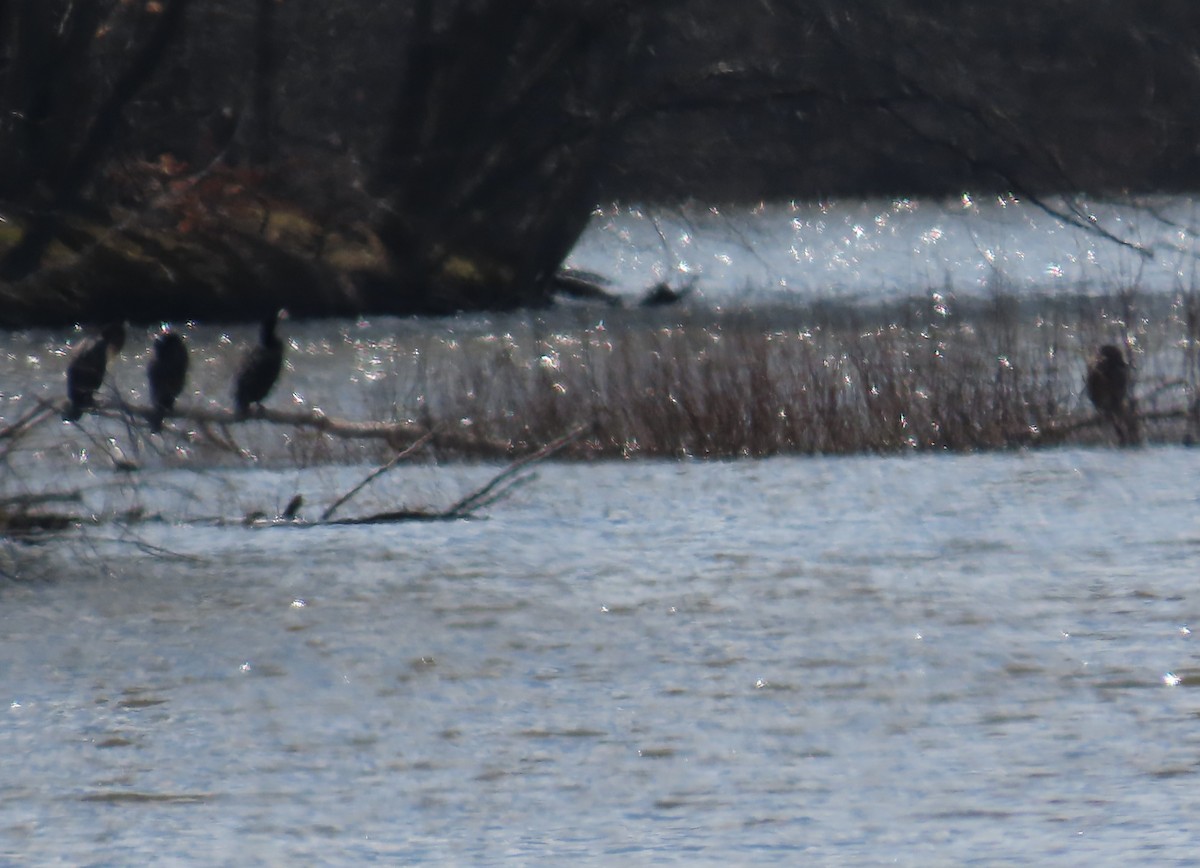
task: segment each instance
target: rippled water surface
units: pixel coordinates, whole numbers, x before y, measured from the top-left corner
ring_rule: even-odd
[[[947,201],[901,199],[711,207],[696,204],[676,209],[599,208],[570,263],[612,277],[618,290],[634,294],[660,279],[679,286],[693,282],[699,296],[715,303],[733,298],[837,298],[870,299],[949,291],[967,294],[992,291],[1109,292],[1119,288],[1173,292],[1200,287],[1197,246],[1200,211],[1195,200],[1177,197],[1115,203],[1086,200],[1051,200],[1041,205],[1007,197],[963,197]]]
[[[706,864],[1191,864],[1200,796],[1200,665],[1190,625],[1200,623],[1199,452],[1178,448],[712,462],[554,463],[475,519],[366,526],[242,526],[247,512],[277,513],[298,492],[309,520],[364,478],[379,455],[331,446],[256,422],[234,427],[241,457],[176,434],[149,439],[121,420],[87,418],[76,428],[53,420],[1,457],[0,493],[79,492],[63,509],[104,518],[38,542],[0,542],[0,863],[45,864],[653,863]],[[728,222],[722,213],[654,223],[643,215],[599,215],[574,264],[614,275],[622,292],[696,274],[701,299],[747,288],[900,295],[938,285],[1109,286],[1133,275],[1152,288],[1189,288],[1189,272],[1165,254],[1138,272],[1128,253],[999,203],[981,223],[971,208],[898,202],[834,208],[772,208]],[[288,324],[288,368],[270,403],[359,418],[419,420],[440,375],[448,391],[486,386],[488,361],[546,367],[572,332],[534,316],[439,321]],[[357,495],[343,513],[446,506],[494,475],[496,465],[399,466]],[[66,333],[5,334],[0,359],[0,419],[61,395]],[[204,323],[187,327],[194,360],[186,406],[226,406],[235,353],[253,329]],[[139,397],[149,333],[138,328],[111,373],[122,396]],[[466,347],[482,360],[479,384],[442,374],[441,361]],[[1121,230],[1164,250],[1173,243],[1145,212]],[[561,316],[600,335],[615,312],[576,308]],[[117,447],[142,470],[114,470]]]
[[[1200,669],[1189,625],[1200,620],[1196,480],[1200,454],[1180,448],[1137,451],[1050,451],[979,456],[545,465],[538,479],[478,520],[363,527],[87,527],[54,544],[9,546],[0,593],[0,738],[6,762],[0,797],[0,859],[31,862],[263,864],[364,861],[462,863],[591,861],[893,863],[1186,861],[1195,855],[1190,823],[1200,805]],[[161,471],[142,482],[184,500],[199,485],[229,485],[229,501],[282,501],[300,486],[314,510],[363,474],[362,468],[308,471]],[[492,467],[401,469],[375,498],[449,499],[490,475]]]

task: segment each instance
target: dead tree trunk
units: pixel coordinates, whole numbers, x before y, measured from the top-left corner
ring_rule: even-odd
[[[0,258],[0,279],[15,281],[24,278],[37,269],[46,250],[58,233],[64,209],[76,203],[86,185],[102,162],[117,134],[124,108],[153,75],[179,31],[189,0],[172,0],[154,13],[159,17],[150,32],[87,123],[80,142],[61,168],[50,177],[50,195],[29,217],[22,238]],[[87,42],[95,37],[96,14],[78,21],[75,13],[69,13],[74,23],[70,38],[64,40],[62,52],[74,75],[78,75],[86,62]],[[35,136],[39,116],[51,117],[47,108],[35,113],[30,129]],[[34,101],[38,103],[48,96],[49,91],[39,92]],[[27,157],[36,161],[36,148],[31,148]],[[99,5],[84,3],[84,9]]]
[[[249,153],[251,163],[256,167],[266,168],[275,154],[275,94],[278,59],[275,43],[275,14],[276,0],[257,0],[254,28],[254,60],[252,98],[252,135]]]
[[[594,186],[612,136],[625,111],[633,69],[642,47],[642,13],[599,2],[564,4],[547,0],[493,0],[460,7],[448,17],[440,17],[433,0],[422,0],[414,11],[407,62],[374,186],[387,205],[376,227],[389,255],[397,292],[416,311],[535,306],[548,302],[555,273],[585,227],[594,204]]]
[[[68,163],[71,148],[76,144],[81,112],[89,105],[90,83],[88,45],[102,19],[99,3],[71,4],[47,0],[43,2],[4,2],[0,7],[0,147],[0,198],[10,202],[23,203],[41,185],[53,183]]]

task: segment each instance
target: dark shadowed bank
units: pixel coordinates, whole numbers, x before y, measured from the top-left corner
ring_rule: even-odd
[[[250,319],[283,305],[303,316],[440,313],[545,306],[565,287],[558,271],[599,201],[749,200],[996,190],[1030,199],[1047,193],[1193,190],[1200,180],[1195,113],[1200,84],[1192,48],[1200,39],[1200,6],[1103,2],[977,4],[886,2],[757,3],[730,17],[727,4],[706,0],[621,4],[598,0],[415,0],[326,4],[177,0],[148,3],[11,0],[0,8],[0,325],[57,324],[82,320]]]

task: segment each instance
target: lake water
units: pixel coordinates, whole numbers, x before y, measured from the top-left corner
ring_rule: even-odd
[[[880,299],[941,292],[1069,292],[1106,293],[1122,288],[1167,292],[1200,289],[1200,202],[1182,197],[1131,200],[1124,202],[1050,199],[1045,208],[1008,197],[964,197],[947,201],[901,199],[715,207],[695,204],[672,209],[611,206],[599,209],[569,263],[610,277],[618,294],[637,296],[658,279],[679,287],[694,282],[696,295],[710,304],[786,299]]]
[[[478,520],[367,527],[89,527],[47,544],[9,549],[21,577],[0,584],[4,783],[0,793],[0,858],[29,864],[379,862],[459,864],[597,862],[900,864],[1190,862],[1195,853],[1191,821],[1200,805],[1200,667],[1190,625],[1200,621],[1196,568],[1200,539],[1195,489],[1200,452],[1169,449],[691,463],[548,464],[535,481]],[[408,468],[388,485],[435,500],[485,479],[489,467]],[[298,476],[261,472],[233,476],[242,498],[287,499]],[[361,477],[361,470],[325,468],[304,479],[313,502]],[[195,480],[163,474],[180,499]]]
[[[203,450],[186,440],[150,441],[89,417],[80,429],[53,421],[0,463],[0,492],[79,491],[69,509],[105,518],[41,541],[0,543],[0,864],[564,864],[735,864],[1192,863],[1196,839],[1190,828],[1200,802],[1200,666],[1190,626],[1200,624],[1199,452],[1182,448],[1050,450],[979,455],[543,464],[534,479],[474,519],[367,526],[242,526],[237,519],[253,510],[275,514],[298,492],[310,520],[372,469],[349,452],[335,462],[273,428],[248,423],[235,435],[262,460]],[[367,416],[419,387],[389,375],[422,334],[454,335],[463,321],[404,323],[289,324],[291,367],[274,401]],[[497,465],[401,466],[365,489],[343,513],[447,505],[494,475]],[[0,414],[11,421],[32,399],[61,393],[63,333],[6,334],[0,364]],[[232,352],[250,329],[192,328],[195,400],[226,401]],[[115,375],[122,390],[139,389],[146,335],[135,334]],[[112,468],[113,443],[143,466],[133,475]],[[644,260],[622,291],[635,291],[657,266]],[[1007,249],[1033,250],[1043,239],[1015,234]],[[123,522],[130,509],[168,520]]]

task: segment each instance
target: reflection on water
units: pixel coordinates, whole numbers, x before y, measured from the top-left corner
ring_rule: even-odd
[[[5,787],[0,792],[0,859],[27,862],[399,862],[602,861],[721,863],[808,861],[826,864],[1181,860],[1190,856],[1200,754],[1192,625],[1200,619],[1194,572],[1200,534],[1191,487],[1200,456],[1179,448],[1133,452],[1065,451],[981,456],[554,465],[483,520],[354,528],[87,527],[56,545],[10,547],[0,599]],[[326,468],[305,473],[234,470],[206,474],[248,501],[283,500],[300,484],[314,508],[361,477],[361,470]],[[479,482],[490,468],[400,469],[380,501],[416,491],[433,501]]]
[[[695,277],[699,297],[714,305],[732,297],[761,299],[774,297],[879,299],[948,290],[963,294],[982,291],[1110,292],[1121,286],[1162,292],[1198,288],[1196,233],[1200,219],[1195,201],[1180,196],[1113,205],[1102,201],[1048,201],[1050,209],[1074,219],[1058,219],[1040,206],[1008,197],[964,197],[954,200],[847,201],[716,207],[693,205],[677,209],[599,208],[569,264],[613,277],[619,290],[635,295],[663,278],[680,284]],[[1079,223],[1095,227],[1103,232],[1079,228]]]

